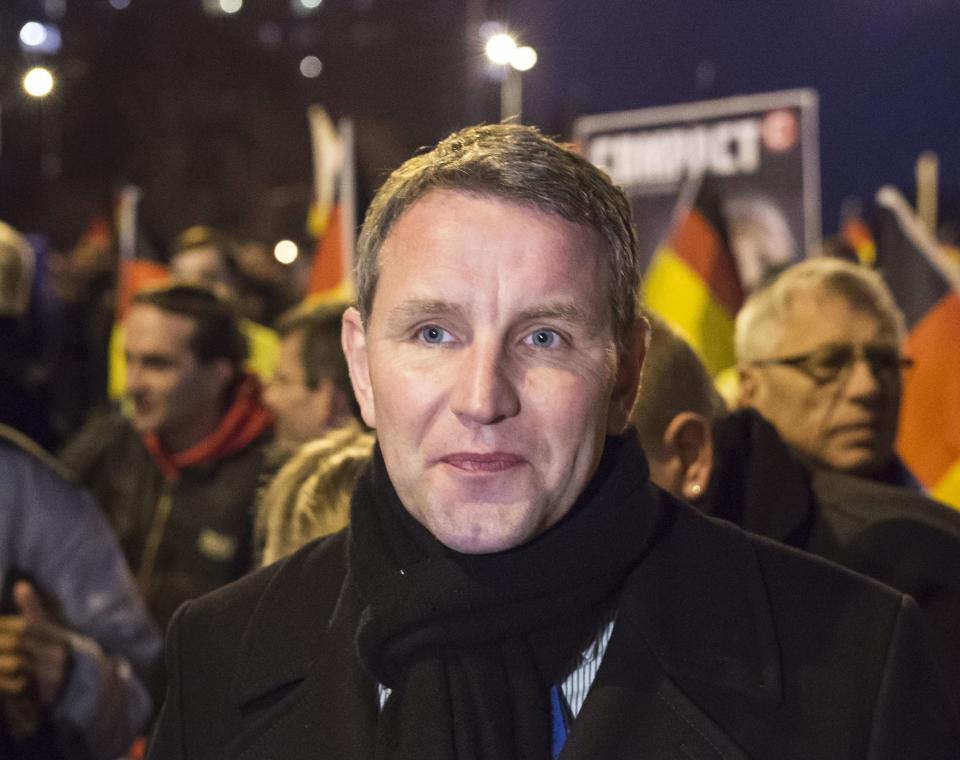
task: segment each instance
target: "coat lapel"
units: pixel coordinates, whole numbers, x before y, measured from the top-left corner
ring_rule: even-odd
[[[336,567],[328,561],[321,567],[308,556],[305,561],[292,563],[276,576],[258,606],[246,630],[233,693],[245,722],[244,731],[237,736],[226,756],[244,760],[323,760],[363,760],[370,757],[377,715],[376,686],[357,661],[353,640],[359,614],[359,602],[345,568],[339,545]]]
[[[770,610],[756,555],[748,538],[735,528],[705,518],[680,505],[677,519],[630,578],[622,596],[611,641],[587,699],[574,724],[561,760],[577,760],[600,757],[610,760],[645,757],[663,760],[747,760],[742,748],[688,695],[710,694],[712,698],[741,698],[772,707],[782,700],[779,654]]]
[[[685,506],[665,505],[678,510],[676,519],[628,581],[621,599],[613,635],[589,696],[573,726],[561,760],[651,758],[665,760],[746,760],[746,754],[689,695],[735,696],[771,706],[781,701],[779,651],[757,558],[749,539],[737,529],[701,517]],[[273,580],[246,628],[233,693],[247,725],[226,754],[239,760],[364,760],[371,757],[377,717],[376,685],[357,660],[353,640],[361,607],[345,568],[345,541],[288,564]]]

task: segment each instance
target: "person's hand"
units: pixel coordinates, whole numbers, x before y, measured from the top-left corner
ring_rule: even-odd
[[[0,616],[0,695],[23,696],[31,689],[44,706],[51,705],[62,688],[69,665],[69,642],[68,631],[53,620],[33,586],[27,581],[19,581],[14,585],[13,596],[19,614]]]

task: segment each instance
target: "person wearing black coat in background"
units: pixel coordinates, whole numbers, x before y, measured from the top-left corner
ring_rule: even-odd
[[[743,529],[825,558],[910,594],[918,602],[935,661],[954,702],[960,708],[960,650],[956,645],[956,634],[960,629],[960,514],[914,491],[823,468],[808,468],[790,449],[773,426],[752,408],[728,413],[707,372],[691,348],[666,325],[652,316],[653,330],[641,390],[633,415],[650,462],[653,482],[692,503],[707,514],[730,521]]]

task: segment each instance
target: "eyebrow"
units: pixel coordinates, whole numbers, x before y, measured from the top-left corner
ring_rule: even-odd
[[[520,319],[524,321],[532,321],[553,319],[575,324],[581,324],[593,328],[596,320],[590,318],[586,311],[576,304],[571,302],[557,302],[535,307],[521,312]]]
[[[388,323],[392,329],[405,329],[407,323],[410,319],[434,316],[452,316],[465,319],[466,312],[461,306],[445,301],[422,299],[411,299],[392,308],[388,317]]]
[[[466,319],[466,311],[459,305],[444,301],[421,299],[412,299],[394,307],[389,314],[388,321],[392,328],[403,328],[410,319],[434,316],[452,316],[457,318]],[[572,324],[582,325],[594,332],[600,327],[596,319],[591,318],[585,310],[575,303],[563,301],[536,306],[521,312],[517,321],[526,322],[534,322],[540,320],[558,320]]]

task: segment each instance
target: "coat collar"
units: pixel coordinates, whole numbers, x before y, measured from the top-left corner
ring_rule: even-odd
[[[237,670],[232,690],[236,704],[241,707],[271,691],[307,677],[319,655],[325,652],[333,637],[340,636],[352,643],[351,626],[355,626],[359,613],[359,601],[347,576],[345,534],[338,534],[297,553],[280,564],[261,597],[243,634]]]
[[[706,518],[687,505],[656,489],[662,508],[676,512],[676,520],[629,579],[623,595],[617,623],[635,628],[665,672],[679,683],[691,682],[727,690],[767,705],[778,705],[782,699],[780,654],[767,595],[753,541],[758,540],[725,522]]]
[[[369,756],[377,713],[375,681],[361,668],[353,646],[360,605],[345,567],[346,542],[343,533],[310,546],[281,563],[265,590],[243,635],[232,692],[235,703],[245,718],[245,729],[235,740],[226,755],[240,760],[282,757],[287,760],[332,756],[346,760],[360,760]]]
[[[684,693],[690,689],[737,695],[771,707],[780,702],[782,689],[778,646],[753,540],[736,528],[704,517],[652,487],[642,507],[664,510],[669,526],[624,586],[613,637],[584,708],[576,722],[564,758],[634,756],[637,751],[680,747],[692,758],[743,758],[736,746]],[[327,755],[358,760],[369,756],[377,718],[376,683],[359,665],[352,640],[360,614],[360,603],[347,572],[345,534],[340,534],[281,563],[244,631],[233,692],[235,703],[250,721],[229,750],[239,760],[279,757],[296,760]],[[596,746],[594,736],[614,742],[622,731],[611,731],[613,725],[635,726],[637,736],[610,746]]]

